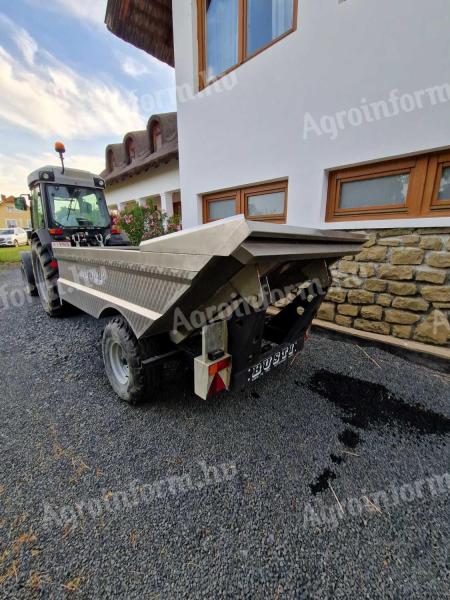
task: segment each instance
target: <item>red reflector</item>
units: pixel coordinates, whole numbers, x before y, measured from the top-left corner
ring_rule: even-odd
[[[54,269],[57,269],[58,267],[58,261],[56,260],[52,260],[50,263],[50,267]]]
[[[230,357],[226,357],[228,358],[223,359],[216,363],[210,365],[209,368],[208,373],[209,371],[209,376],[213,376],[220,372],[222,370],[229,367],[231,361]]]
[[[214,378],[210,387],[209,391],[209,395],[212,395],[220,392],[225,390],[226,389],[225,384],[220,375],[217,373]]]
[[[121,233],[120,229],[116,228],[112,228],[111,230],[111,234],[119,234]]]
[[[57,229],[49,229],[49,233],[52,235],[63,235],[63,229],[59,228],[55,228]]]

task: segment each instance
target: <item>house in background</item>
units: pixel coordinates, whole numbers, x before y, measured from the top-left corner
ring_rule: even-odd
[[[334,284],[320,313],[321,319],[339,326],[445,346],[450,344],[450,98],[448,36],[450,17],[448,0],[383,0],[371,1],[347,0],[204,0],[108,0],[106,24],[112,32],[177,69],[178,124],[181,153],[180,170],[184,228],[243,212],[247,218],[316,228],[366,231],[370,238],[360,255],[339,262],[333,271]]]
[[[5,195],[1,195],[0,206],[0,228],[11,228],[18,227],[26,229],[31,227],[31,213],[29,208],[25,211],[15,209],[15,198],[12,196],[6,197]]]
[[[146,205],[149,200],[153,200],[160,210],[166,212],[169,216],[176,214],[181,215],[181,205],[179,175],[177,120],[176,112],[151,116],[146,129],[141,131],[130,132],[125,135],[122,143],[107,146],[105,153],[106,167],[102,174],[106,184],[106,199],[110,212],[119,211],[135,203]]]

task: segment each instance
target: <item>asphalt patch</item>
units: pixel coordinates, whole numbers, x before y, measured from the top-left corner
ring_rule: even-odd
[[[317,372],[309,379],[308,387],[330,401],[346,413],[346,416],[342,419],[345,423],[361,429],[366,429],[372,426],[394,424],[401,429],[407,431],[412,429],[422,434],[428,435],[433,434],[444,435],[450,433],[450,419],[445,416],[426,409],[419,404],[409,404],[389,391],[384,385],[371,382],[322,369]]]
[[[349,429],[345,429],[342,433],[338,435],[338,439],[348,448],[354,449],[360,443],[361,439],[359,434]]]
[[[336,479],[336,475],[334,472],[327,468],[318,477],[315,483],[309,484],[312,494],[316,495],[329,489],[329,485],[328,484],[330,480]]]

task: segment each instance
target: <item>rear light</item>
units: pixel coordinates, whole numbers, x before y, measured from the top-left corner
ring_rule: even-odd
[[[309,339],[311,331],[312,326],[310,325],[306,331],[304,336],[304,340],[307,341]]]
[[[220,375],[217,373],[214,378],[210,387],[209,391],[208,396],[211,396],[223,391],[227,389],[224,382]]]
[[[111,234],[119,234],[121,233],[120,229],[116,228],[112,228],[111,230]]]
[[[216,376],[217,378],[217,374],[224,369],[228,368],[230,366],[231,362],[231,357],[228,357],[220,361],[209,366],[208,372],[209,376]]]
[[[52,235],[63,235],[63,229],[59,228],[55,228],[57,229],[49,229],[49,233]]]
[[[50,263],[50,267],[54,269],[57,269],[58,267],[58,261],[56,260],[52,260]]]

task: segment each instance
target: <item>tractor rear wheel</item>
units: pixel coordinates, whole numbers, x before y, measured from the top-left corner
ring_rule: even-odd
[[[137,339],[126,321],[121,317],[115,317],[107,324],[103,333],[102,348],[105,370],[109,381],[113,389],[120,398],[129,404],[136,405],[142,402],[159,388],[161,379],[161,368],[147,366],[142,363],[146,359],[157,354],[157,344],[151,339],[141,340]]]
[[[50,252],[47,248],[43,247],[40,241],[36,239],[32,246],[32,260],[35,282],[42,305],[46,313],[51,317],[56,317],[64,315],[64,308],[61,302],[57,286],[58,274],[58,270],[53,261],[54,260]]]

